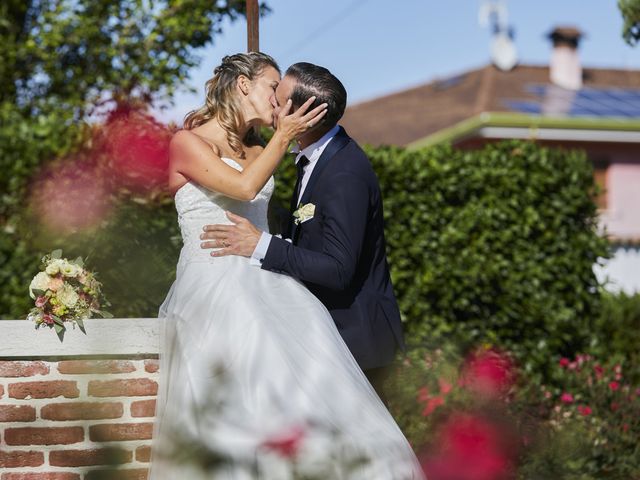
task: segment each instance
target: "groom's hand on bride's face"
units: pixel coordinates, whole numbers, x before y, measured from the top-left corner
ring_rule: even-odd
[[[207,249],[218,249],[211,252],[211,256],[218,257],[230,255],[235,255],[249,257],[252,255],[261,236],[262,232],[246,219],[230,212],[225,213],[233,225],[224,225],[220,224],[212,225],[205,225],[203,228],[204,232],[200,237],[203,241],[200,248]]]

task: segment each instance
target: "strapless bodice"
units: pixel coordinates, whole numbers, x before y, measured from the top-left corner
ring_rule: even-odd
[[[174,201],[178,215],[178,220],[183,242],[183,247],[180,258],[180,263],[191,261],[211,261],[216,259],[210,256],[211,251],[202,249],[200,236],[203,232],[203,226],[209,224],[231,224],[224,212],[229,211],[247,219],[259,229],[268,232],[267,212],[268,204],[274,189],[274,181],[271,177],[258,195],[251,201],[241,201],[233,199],[220,193],[209,190],[192,181],[185,184],[176,192]],[[229,158],[222,158],[223,161],[236,170],[242,171],[241,165]]]

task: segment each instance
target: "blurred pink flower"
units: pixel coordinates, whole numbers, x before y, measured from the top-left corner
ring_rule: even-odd
[[[30,205],[42,224],[50,230],[61,233],[70,233],[80,230],[95,227],[103,221],[110,210],[110,193],[98,167],[89,159],[81,155],[55,163],[38,176],[31,187]]]
[[[136,111],[115,112],[105,125],[104,138],[111,165],[120,184],[127,187],[142,190],[147,190],[162,185],[167,181],[168,163],[168,150],[171,134],[166,128],[144,113]]]
[[[440,390],[441,393],[445,395],[449,393],[450,392],[452,388],[452,384],[448,382],[444,379],[439,377],[438,381]]]
[[[561,402],[568,404],[573,403],[574,399],[573,395],[569,393],[566,392],[562,394],[560,398]]]
[[[442,396],[436,396],[430,398],[427,400],[425,408],[423,409],[422,416],[426,417],[430,415],[435,409],[444,404],[444,400]]]
[[[594,370],[596,374],[597,379],[601,379],[604,373],[604,371],[603,367],[597,364],[597,365],[594,366]]]
[[[513,451],[507,446],[511,443],[506,433],[496,425],[484,419],[467,414],[455,414],[445,423],[438,433],[433,443],[435,451],[430,452],[423,457],[423,466],[428,480],[500,480],[511,478]]]
[[[584,406],[580,405],[577,408],[578,412],[583,416],[587,416],[591,414],[592,413],[592,409],[588,406]]]
[[[261,444],[265,449],[273,451],[285,458],[292,458],[296,456],[303,441],[305,433],[304,428],[298,426],[290,429],[268,439]]]
[[[568,358],[562,357],[559,362],[559,365],[562,367],[566,367],[568,366],[570,362]]]
[[[429,394],[428,390],[426,386],[422,386],[418,391],[418,395],[417,400],[420,402],[426,402],[429,398]]]
[[[620,385],[617,381],[611,381],[608,385],[610,390],[615,391],[616,391],[619,389]]]
[[[515,373],[513,364],[509,357],[494,350],[482,350],[470,356],[467,361],[463,369],[462,380],[462,384],[475,392],[485,396],[492,397],[498,396],[507,392],[511,387],[515,380]]]

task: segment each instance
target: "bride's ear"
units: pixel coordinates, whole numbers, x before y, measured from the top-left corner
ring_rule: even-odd
[[[239,75],[237,79],[237,86],[240,91],[243,95],[247,95],[249,92],[250,85],[250,81],[247,77],[243,75]]]

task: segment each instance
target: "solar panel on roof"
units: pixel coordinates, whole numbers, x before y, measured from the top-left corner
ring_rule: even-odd
[[[598,88],[588,87],[574,92],[566,90],[566,95],[555,86],[534,84],[525,86],[525,91],[538,97],[536,100],[518,100],[512,99],[503,101],[505,105],[512,110],[524,113],[535,114],[546,113],[585,117],[640,118],[640,90],[636,89],[606,88]]]

